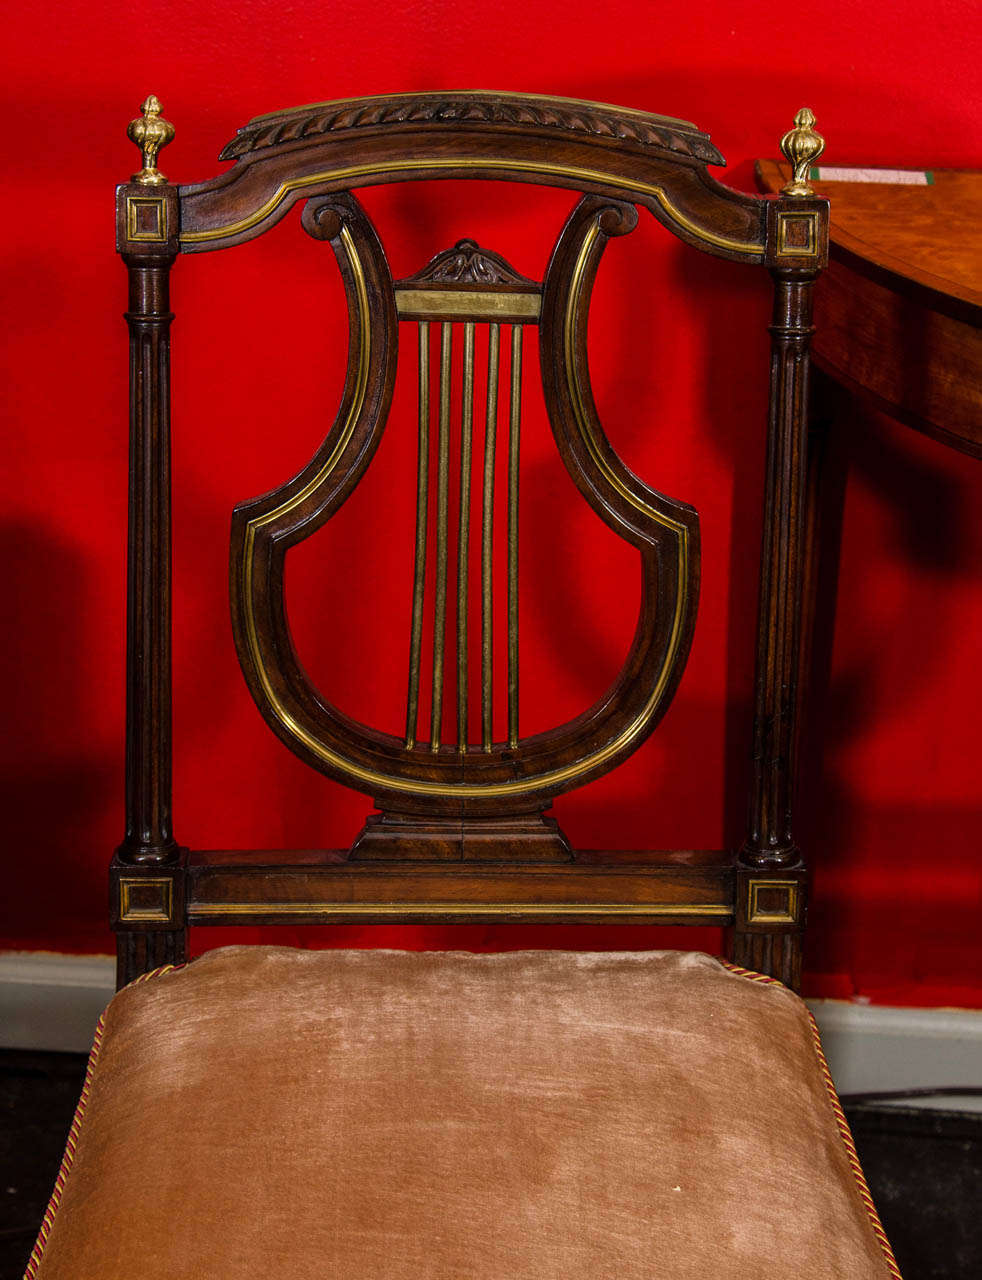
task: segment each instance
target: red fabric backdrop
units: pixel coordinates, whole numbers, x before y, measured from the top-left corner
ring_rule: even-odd
[[[105,951],[105,863],[120,834],[126,434],[125,276],[113,253],[112,187],[136,167],[124,129],[146,92],[157,92],[178,131],[160,166],[177,181],[212,176],[218,149],[250,115],[293,104],[364,93],[447,86],[532,90],[621,103],[696,120],[730,158],[725,180],[749,190],[754,156],[770,155],[800,104],[814,108],[833,164],[978,166],[978,12],[971,0],[777,8],[763,0],[692,7],[551,0],[292,7],[266,0],[164,0],[145,8],[113,2],[7,13],[4,129],[6,490],[2,512],[4,913],[0,946]],[[800,838],[816,869],[807,983],[813,992],[905,1003],[982,1004],[978,639],[982,614],[978,465],[881,418],[855,413],[834,440],[847,476],[842,561],[822,750],[805,771]],[[739,840],[743,821],[766,379],[767,275],[701,258],[649,222],[607,251],[590,327],[597,400],[613,441],[642,477],[701,509],[704,595],[683,689],[657,735],[616,775],[558,802],[558,817],[579,845],[715,846]],[[192,846],[293,847],[345,844],[357,832],[369,802],[311,773],[265,730],[237,672],[227,619],[225,558],[231,505],[277,484],[307,459],[335,408],[344,356],[341,293],[330,253],[300,234],[293,216],[262,240],[237,251],[177,263],[174,278],[176,836]],[[409,425],[402,411],[362,489],[332,526],[292,556],[289,592],[301,654],[327,692],[356,714],[392,716],[406,661],[407,563],[412,534]],[[634,555],[596,523],[561,472],[533,399],[529,399],[523,566],[524,712],[528,728],[589,705],[624,653],[637,599]],[[516,193],[456,185],[367,194],[400,275],[465,234],[506,254],[524,273],[538,276],[569,196],[550,191],[532,200],[540,219],[528,229]],[[303,939],[337,944],[645,946],[679,942],[679,932],[549,927],[310,931]],[[754,391],[732,397],[727,380],[757,371]],[[683,941],[719,947],[712,931]],[[388,481],[395,495],[372,507]]]

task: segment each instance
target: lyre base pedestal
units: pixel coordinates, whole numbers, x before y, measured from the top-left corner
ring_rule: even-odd
[[[499,817],[459,819],[421,817],[384,812],[371,815],[353,845],[350,856],[352,861],[374,860],[393,861],[560,863],[573,861],[573,851],[555,819],[539,814],[504,815]]]

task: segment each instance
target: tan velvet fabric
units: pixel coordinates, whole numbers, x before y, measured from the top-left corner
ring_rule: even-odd
[[[789,991],[736,976],[707,956],[690,953],[509,953],[306,952],[274,947],[233,947],[209,953],[189,967],[125,989],[112,1003],[75,1158],[38,1272],[42,1280],[503,1280],[882,1280],[890,1275],[855,1183],[818,1065],[806,1009]]]

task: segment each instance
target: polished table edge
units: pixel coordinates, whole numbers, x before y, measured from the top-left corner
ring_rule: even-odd
[[[840,182],[824,184],[831,201],[829,280],[815,300],[817,330],[812,353],[816,367],[879,411],[953,449],[973,457],[982,457],[982,393],[979,389],[979,367],[982,363],[982,294],[924,270],[842,229],[836,221],[836,206],[843,201],[850,186],[870,186]],[[933,371],[931,379],[911,382],[905,353],[891,345],[899,331],[911,344],[926,343],[921,361]],[[757,183],[764,192],[778,191],[789,173],[780,162],[760,159],[756,165]],[[841,309],[842,282],[852,280],[852,306]],[[937,169],[932,172],[977,175],[982,185],[982,172]],[[843,346],[843,332],[851,338],[853,347]],[[831,310],[837,289],[841,300]],[[829,328],[823,327],[823,304]]]
[[[835,192],[851,184],[841,182],[817,183],[831,199],[830,222],[830,258],[840,261],[869,278],[974,327],[982,327],[982,290],[973,290],[960,283],[932,273],[917,265],[899,258],[877,245],[841,227],[836,221]],[[775,194],[788,179],[791,170],[780,162],[761,159],[755,163],[755,176],[762,193]],[[982,171],[965,171],[978,174],[982,182]]]

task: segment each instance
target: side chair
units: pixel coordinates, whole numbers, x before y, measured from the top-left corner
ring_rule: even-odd
[[[806,108],[781,142],[794,177],[777,196],[731,191],[708,172],[724,162],[707,135],[685,121],[585,101],[481,92],[444,92],[323,103],[255,118],[221,152],[233,166],[200,185],[173,186],[156,166],[174,131],[152,95],[128,129],[143,165],[117,192],[117,246],[129,273],[131,405],[125,836],[111,863],[110,885],[121,989],[102,1019],[65,1159],[27,1274],[28,1280],[253,1280],[264,1275],[308,1280],[879,1280],[900,1275],[870,1198],[810,1015],[798,995],[808,875],[792,822],[799,669],[809,627],[803,604],[807,387],[813,284],[827,261],[828,202],[811,191],[807,172],[824,145]],[[695,624],[700,572],[700,519],[692,505],[649,488],[615,453],[600,422],[587,367],[590,292],[608,241],[631,233],[643,213],[709,256],[767,269],[774,287],[749,819],[742,847],[708,852],[575,851],[549,810],[555,797],[608,774],[652,733],[679,687]],[[242,673],[261,714],[281,742],[314,770],[368,795],[375,807],[350,850],[199,852],[179,845],[171,820],[169,274],[178,257],[243,245],[300,208],[302,231],[332,248],[345,287],[350,338],[342,405],[322,445],[294,478],[233,510],[230,561],[231,624]],[[418,359],[417,528],[404,557],[411,579],[404,734],[385,733],[337,709],[309,677],[288,622],[284,591],[286,553],[333,518],[369,468],[389,416],[400,350]],[[537,351],[546,410],[562,465],[596,516],[639,555],[637,627],[622,672],[589,710],[546,731],[523,731],[519,681],[521,394],[530,346]],[[691,952],[465,952],[317,951],[262,945],[218,948],[187,962],[191,925],[431,922],[548,922],[724,925],[728,959]],[[443,179],[548,185],[575,195],[542,281],[525,276],[499,254],[462,238],[409,277],[394,280],[377,231],[355,191],[380,184]],[[506,484],[493,485],[498,450],[507,451]]]

